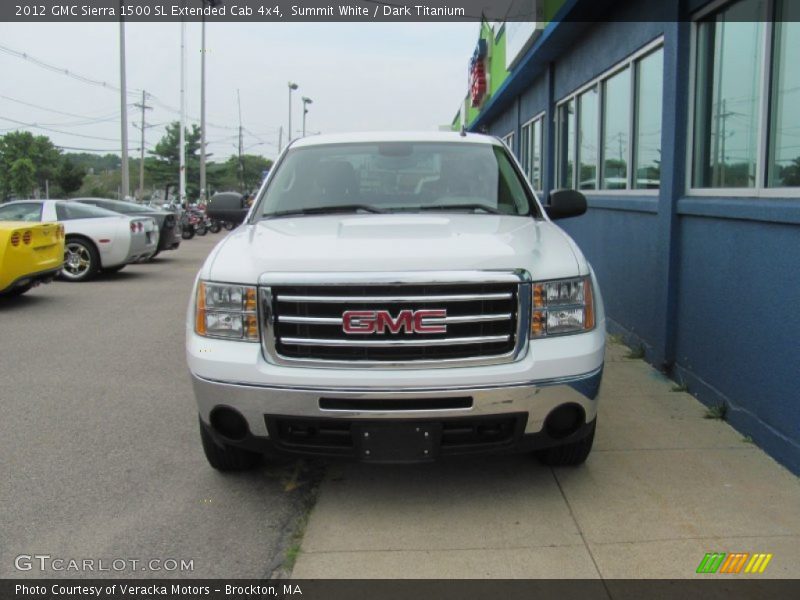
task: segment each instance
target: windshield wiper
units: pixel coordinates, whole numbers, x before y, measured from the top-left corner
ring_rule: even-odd
[[[330,214],[353,212],[384,213],[385,211],[369,205],[357,204],[350,204],[346,205],[324,206],[317,207],[279,211],[263,215],[263,219],[277,217],[303,215]]]
[[[480,210],[492,214],[503,214],[495,208],[481,204],[474,203],[470,204],[435,205],[429,205],[416,207],[417,210],[422,211],[454,210],[471,210],[475,211]]]

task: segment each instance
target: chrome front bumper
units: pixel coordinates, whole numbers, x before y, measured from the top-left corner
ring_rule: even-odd
[[[416,419],[482,416],[526,413],[527,417],[524,433],[529,434],[540,432],[549,413],[558,406],[568,403],[578,404],[584,409],[586,422],[593,421],[597,413],[597,396],[602,376],[602,367],[592,372],[572,377],[510,384],[503,386],[393,389],[367,388],[304,388],[273,386],[259,386],[209,380],[191,374],[201,420],[208,424],[211,411],[217,407],[229,407],[241,413],[247,421],[251,435],[258,437],[268,437],[265,416],[336,418],[351,420],[370,419]],[[468,397],[473,401],[468,408],[444,409],[382,410],[333,410],[321,407],[320,399],[349,400],[351,406],[359,401],[367,403],[372,400],[390,401],[421,400],[430,399],[433,405],[437,399]]]

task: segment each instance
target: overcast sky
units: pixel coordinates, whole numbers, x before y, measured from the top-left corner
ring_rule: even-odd
[[[294,95],[292,128],[297,136],[302,124],[301,95],[313,99],[307,118],[307,131],[337,132],[367,130],[430,130],[451,122],[466,91],[466,67],[478,35],[478,23],[355,23],[251,24],[215,23],[207,25],[207,110],[209,150],[218,159],[234,154],[238,121],[236,90],[240,89],[246,152],[274,157],[277,151],[278,127],[288,125],[288,79],[300,84]],[[119,92],[83,83],[0,50],[0,117],[79,135],[35,129],[0,119],[0,133],[19,128],[50,136],[57,145],[119,152]],[[118,24],[52,23],[24,24],[0,23],[0,42],[2,46],[92,79],[119,86]],[[157,24],[126,23],[128,89],[146,90],[155,96],[146,120],[161,125],[147,130],[147,146],[152,147],[163,133],[163,124],[179,117],[163,106],[179,108],[180,23]],[[187,23],[187,107],[191,120],[199,120],[200,58],[200,23]],[[129,148],[138,150],[140,111],[131,106],[129,110]],[[66,115],[19,104],[16,100],[71,114]],[[84,117],[108,120],[87,125]],[[131,94],[130,104],[140,100]]]

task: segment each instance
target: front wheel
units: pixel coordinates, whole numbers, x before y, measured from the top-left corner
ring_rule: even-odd
[[[192,227],[183,227],[181,235],[182,239],[187,240],[189,240],[193,238],[195,234],[194,228]]]
[[[205,225],[201,225],[196,228],[196,234],[199,236],[204,236],[206,235],[208,231],[206,226]]]
[[[61,273],[62,277],[68,281],[75,282],[85,281],[91,278],[100,268],[98,253],[91,243],[83,239],[74,238],[66,240],[65,251],[65,263]]]
[[[548,466],[576,466],[584,463],[590,454],[593,444],[596,427],[597,419],[595,418],[587,435],[581,439],[574,442],[538,451],[536,455],[541,463]]]
[[[207,430],[205,425],[200,420],[200,433],[202,446],[207,460],[211,467],[217,470],[225,472],[230,471],[242,471],[251,469],[261,463],[262,455],[231,446],[221,446],[217,444]]]
[[[211,225],[209,227],[209,231],[214,234],[219,233],[222,228],[220,222],[215,220],[216,221],[212,221]]]
[[[235,224],[232,222],[226,221],[224,224],[224,226],[225,230],[230,231],[234,229],[235,228]]]

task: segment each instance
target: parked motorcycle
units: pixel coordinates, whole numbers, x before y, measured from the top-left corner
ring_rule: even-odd
[[[187,240],[191,239],[196,235],[205,235],[206,229],[204,221],[204,217],[195,210],[191,209],[183,211],[180,221],[181,225],[181,233],[182,239]]]

